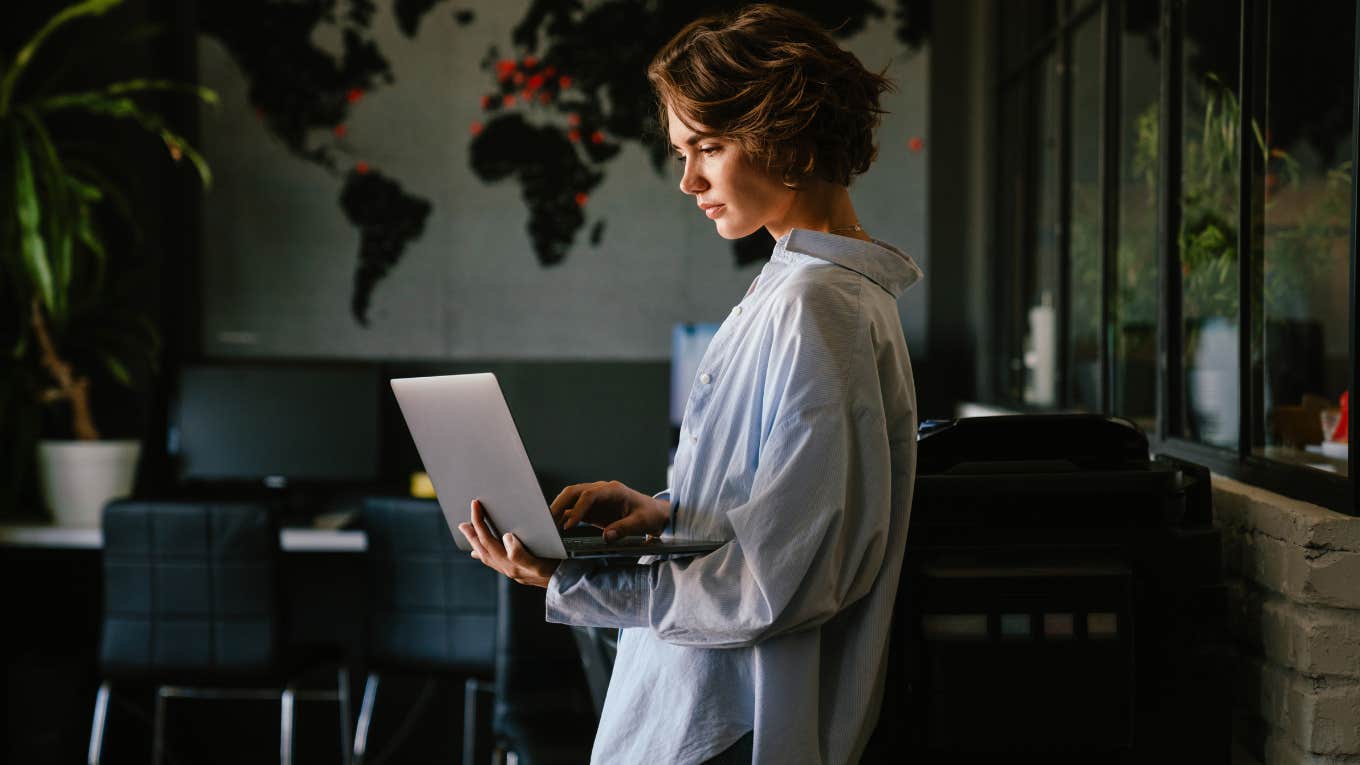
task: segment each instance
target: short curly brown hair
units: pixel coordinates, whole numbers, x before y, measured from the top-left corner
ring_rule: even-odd
[[[888,77],[867,70],[855,55],[839,47],[822,27],[802,14],[774,5],[758,3],[731,14],[711,16],[691,22],[659,50],[646,72],[656,95],[660,128],[665,135],[670,108],[691,128],[708,128],[701,136],[722,137],[736,142],[748,155],[795,188],[810,176],[847,187],[852,177],[867,170],[878,152],[873,137],[881,117],[880,96],[894,87]]]

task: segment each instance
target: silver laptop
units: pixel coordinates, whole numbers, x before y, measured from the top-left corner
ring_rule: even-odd
[[[496,534],[514,533],[532,554],[544,558],[627,557],[700,554],[717,549],[723,543],[714,541],[645,539],[641,537],[625,537],[606,543],[602,536],[564,537],[554,522],[494,373],[391,379],[393,390],[458,547],[470,551],[470,545],[456,527],[470,520],[472,499],[479,499]]]

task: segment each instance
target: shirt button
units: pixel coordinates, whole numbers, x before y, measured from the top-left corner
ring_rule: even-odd
[[[706,385],[710,384],[712,380],[711,376],[707,373],[702,373],[699,378],[700,383]]]
[[[692,443],[697,443],[698,439],[698,438],[697,434],[691,433],[690,439]]]
[[[736,316],[740,316],[743,310],[741,306],[739,305],[733,309],[733,314]]]

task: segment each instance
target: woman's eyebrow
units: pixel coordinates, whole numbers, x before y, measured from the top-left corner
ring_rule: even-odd
[[[686,145],[693,146],[701,140],[699,134],[691,134],[685,141]],[[672,143],[672,148],[680,149],[679,145]]]

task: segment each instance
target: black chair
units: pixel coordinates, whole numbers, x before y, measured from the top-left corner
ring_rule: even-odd
[[[521,585],[502,577],[499,581],[499,608],[496,651],[495,706],[493,728],[496,738],[496,762],[511,765],[541,765],[574,764],[588,761],[596,727],[596,718],[572,632],[566,626],[545,622],[545,592],[540,588]]]
[[[447,523],[436,501],[400,498],[367,498],[361,512],[361,523],[368,537],[367,568],[369,607],[366,634],[368,672],[353,747],[354,763],[362,765],[381,676],[392,673],[465,677],[463,762],[471,763],[475,756],[479,680],[492,677],[496,648],[497,574],[455,546]]]
[[[283,613],[280,607],[277,525],[266,507],[256,504],[117,501],[109,504],[103,514],[103,563],[104,601],[100,655],[102,681],[97,695],[88,753],[90,765],[99,763],[110,698],[115,685],[156,687],[153,764],[163,761],[167,706],[169,699],[278,699],[280,703],[280,760],[285,765],[292,762],[293,708],[296,700],[315,699],[339,701],[341,752],[349,752],[347,669],[339,667],[336,692],[306,692],[295,687],[305,663],[282,650]]]

